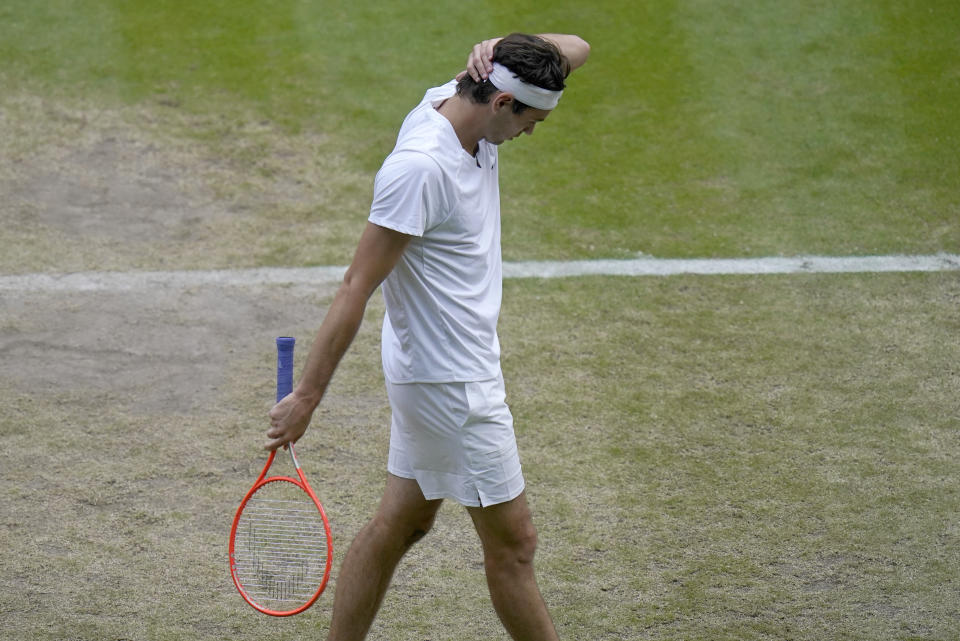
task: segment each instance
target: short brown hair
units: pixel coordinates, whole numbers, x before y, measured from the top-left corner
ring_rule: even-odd
[[[493,61],[505,66],[524,82],[553,91],[561,91],[565,86],[565,79],[571,71],[570,63],[554,43],[537,36],[519,33],[513,33],[499,41],[494,48]],[[457,94],[467,98],[476,103],[486,104],[494,94],[501,91],[488,80],[478,83],[467,73],[457,84]],[[515,99],[513,103],[513,111],[518,114],[529,106]]]

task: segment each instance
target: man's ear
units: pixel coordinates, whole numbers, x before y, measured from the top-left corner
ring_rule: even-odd
[[[498,111],[502,108],[511,106],[514,99],[513,95],[507,92],[500,92],[495,96],[491,102],[494,112]]]

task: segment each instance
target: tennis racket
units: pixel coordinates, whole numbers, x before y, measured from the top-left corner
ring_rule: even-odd
[[[329,577],[332,554],[332,540],[328,520],[322,507],[302,470],[292,442],[287,445],[298,479],[287,476],[267,476],[277,452],[271,452],[261,473],[240,504],[232,525],[229,542],[229,555],[232,578],[242,598],[259,612],[275,616],[290,616],[302,612],[311,606],[325,589]],[[277,341],[277,402],[292,391],[294,338],[280,337]]]

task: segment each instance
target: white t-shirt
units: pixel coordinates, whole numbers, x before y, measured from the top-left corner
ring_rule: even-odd
[[[455,80],[427,91],[421,103],[404,120],[396,145],[377,174],[369,221],[414,237],[382,286],[387,310],[382,333],[382,357],[385,376],[391,383],[480,381],[496,377],[500,370],[500,349],[496,328],[502,300],[502,263],[500,245],[500,212],[496,146],[481,140],[476,158],[463,149],[451,123],[435,109],[455,92]]]

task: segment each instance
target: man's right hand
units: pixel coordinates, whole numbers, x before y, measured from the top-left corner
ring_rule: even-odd
[[[316,405],[313,401],[297,395],[296,391],[285,397],[272,408],[268,414],[271,426],[266,434],[270,440],[264,445],[265,449],[273,451],[292,442],[295,443],[305,432],[309,424]]]

